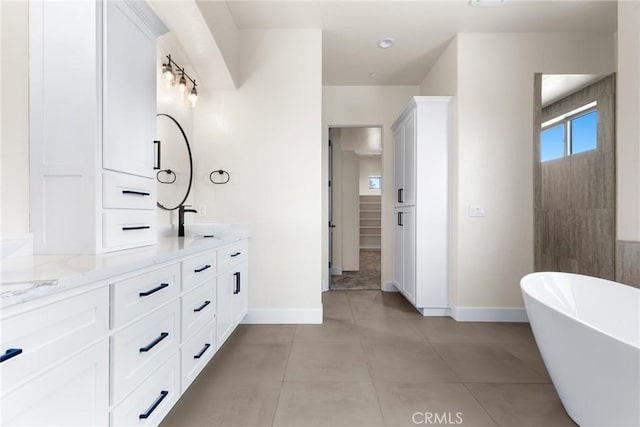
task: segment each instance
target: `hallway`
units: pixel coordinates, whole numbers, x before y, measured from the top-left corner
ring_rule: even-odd
[[[343,274],[339,276],[331,276],[330,290],[381,290],[381,250],[360,250],[359,260],[360,271],[343,271]]]

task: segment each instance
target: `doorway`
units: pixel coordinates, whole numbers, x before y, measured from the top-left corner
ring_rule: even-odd
[[[329,234],[330,290],[381,290],[381,225],[382,157],[382,129],[379,125],[369,127],[330,127],[329,133]]]

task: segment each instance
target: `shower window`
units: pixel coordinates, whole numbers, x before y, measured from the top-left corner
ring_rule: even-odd
[[[542,124],[542,130],[540,136],[540,161],[544,162],[597,149],[597,105],[595,101],[577,109],[547,121]]]

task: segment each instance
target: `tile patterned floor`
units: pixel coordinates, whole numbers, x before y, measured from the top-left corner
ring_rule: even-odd
[[[344,271],[342,275],[336,276],[331,276],[330,290],[377,290],[381,289],[381,252],[378,250],[361,250],[359,260],[359,271]]]
[[[462,426],[575,426],[564,410],[550,381],[528,325],[522,324],[457,322],[449,318],[423,318],[399,294],[376,291],[333,291],[323,294],[325,320],[322,325],[240,325],[162,423],[164,427],[175,426],[384,426],[449,425],[460,420]]]

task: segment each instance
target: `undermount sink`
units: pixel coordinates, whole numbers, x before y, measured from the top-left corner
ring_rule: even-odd
[[[232,224],[214,223],[196,223],[192,224],[185,224],[185,233],[191,235],[206,237],[216,237],[220,235],[230,228]]]

